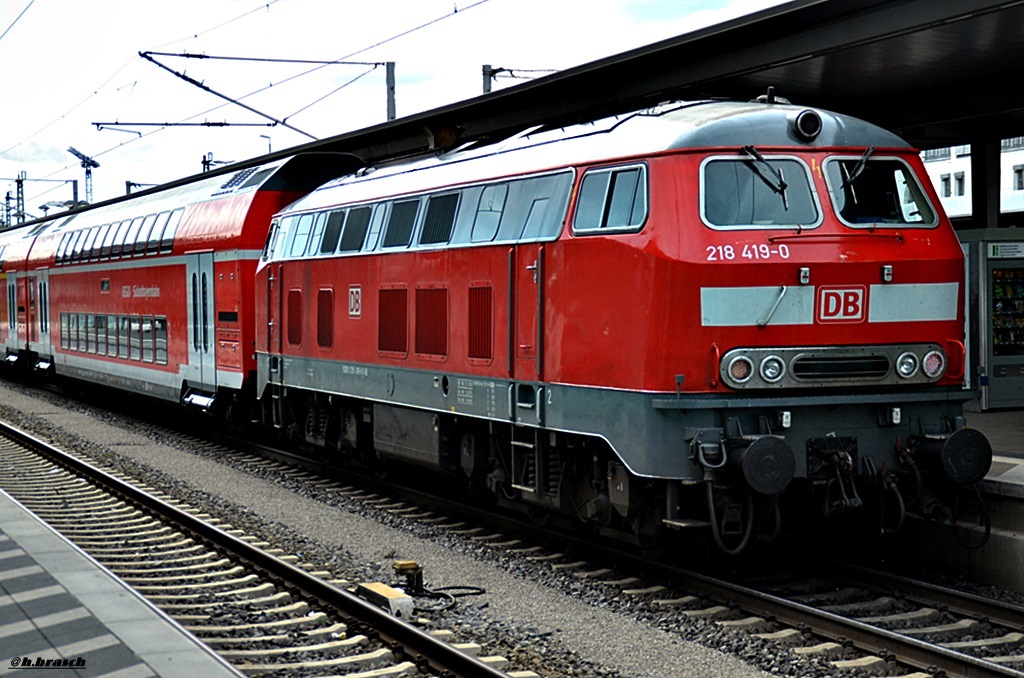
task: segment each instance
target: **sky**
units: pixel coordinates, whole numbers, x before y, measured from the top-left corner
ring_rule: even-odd
[[[241,0],[0,0],[0,66],[5,84],[0,119],[0,206],[6,193],[15,194],[14,178],[25,172],[26,213],[35,218],[72,199],[72,180],[78,180],[78,200],[85,200],[85,169],[67,149],[73,147],[99,164],[93,171],[93,203],[125,194],[127,181],[142,185],[159,184],[198,173],[207,154],[216,162],[234,162],[386,122],[385,62],[395,62],[397,117],[402,117],[481,95],[483,64],[509,70],[492,83],[495,90],[771,7],[782,0]],[[330,64],[271,63],[264,59],[342,62]],[[207,90],[185,81],[171,70],[202,84]],[[240,101],[246,108],[229,102],[217,94]],[[161,66],[139,55],[150,54]]]

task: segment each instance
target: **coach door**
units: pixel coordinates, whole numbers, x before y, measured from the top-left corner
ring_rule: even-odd
[[[217,384],[215,354],[214,317],[213,252],[186,255],[186,262],[188,298],[189,363],[186,373],[186,377],[190,385],[208,391],[215,391]]]
[[[18,328],[18,274],[15,272],[10,272],[6,274],[6,290],[7,294],[6,301],[7,311],[6,322],[6,339],[5,346],[11,350],[17,350],[19,341]]]
[[[17,320],[17,346],[19,350],[27,350],[30,343],[35,341],[37,334],[35,326],[35,277],[23,274],[18,276],[16,286]]]
[[[543,380],[544,245],[524,244],[510,249],[510,285],[512,294],[511,307],[514,311],[511,320],[509,355],[510,374],[516,382],[513,397],[516,412],[514,419],[519,423],[541,424],[543,389],[535,383]]]
[[[31,340],[37,343],[31,348],[41,355],[52,355],[50,328],[49,278],[49,271],[41,270],[32,277],[35,294],[34,305],[34,317],[30,323],[34,329],[29,332],[33,335]]]

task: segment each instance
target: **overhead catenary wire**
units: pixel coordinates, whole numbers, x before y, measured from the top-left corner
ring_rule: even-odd
[[[310,138],[316,141],[317,137],[270,115],[262,112],[255,108],[243,103],[239,100],[228,96],[183,73],[174,70],[154,59],[146,52],[140,52],[139,55],[165,70],[199,88],[209,93],[226,100],[230,103],[237,105],[249,111],[283,126]]]
[[[32,6],[36,0],[30,0],[29,4],[25,7],[11,23],[3,32],[0,36],[0,42],[8,34]]]
[[[274,86],[278,86],[313,73],[332,65],[343,62],[357,55],[384,45],[433,25],[458,14],[460,10],[456,5],[450,13],[435,18],[373,44],[350,53],[331,61],[319,63],[312,68],[281,80],[237,98],[238,102],[263,92]],[[479,0],[465,7],[460,11],[464,12],[485,4],[491,0]],[[293,114],[285,117],[293,117]],[[160,64],[153,59],[154,63]],[[304,110],[310,106],[300,109]]]
[[[491,0],[477,0],[460,9],[456,4],[452,11],[364,47],[355,50],[332,61],[343,61],[407,36],[464,12],[484,5]],[[93,98],[130,64],[130,60],[120,67],[95,91],[72,108],[26,138],[0,153],[5,153],[27,142],[51,126],[59,122]],[[271,0],[230,20],[183,38],[158,45],[159,49],[185,40],[205,35],[274,5],[281,0]],[[118,143],[93,154],[93,157],[101,157],[166,130],[165,126],[159,126],[135,137]],[[229,105],[225,102],[182,118],[178,122],[186,122],[212,113]],[[278,86],[325,68],[330,64],[318,64],[311,68],[276,83]],[[238,97],[239,102],[268,90],[271,86],[266,86]],[[74,167],[69,164],[46,175],[51,177]],[[305,110],[309,105],[299,110]]]

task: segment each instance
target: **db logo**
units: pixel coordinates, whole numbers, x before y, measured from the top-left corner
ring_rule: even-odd
[[[819,289],[817,305],[817,320],[822,323],[853,323],[862,322],[865,318],[865,311],[867,303],[866,290],[862,285],[854,287],[823,287]]]
[[[350,317],[360,317],[362,304],[361,297],[361,286],[350,286],[348,290],[348,313]]]

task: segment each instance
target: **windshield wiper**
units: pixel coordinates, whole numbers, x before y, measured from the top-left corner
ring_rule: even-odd
[[[860,158],[857,163],[845,178],[841,187],[845,188],[853,183],[861,174],[865,169],[867,161],[872,155],[875,149],[872,146],[867,148],[863,155]]]
[[[753,145],[744,145],[741,150],[755,161],[750,166],[759,177],[776,193],[780,194],[783,202],[784,210],[788,210],[788,198],[786,192],[788,185],[781,170],[774,167],[767,161]],[[762,169],[767,169],[769,175],[766,175]]]

